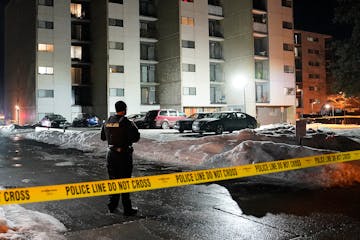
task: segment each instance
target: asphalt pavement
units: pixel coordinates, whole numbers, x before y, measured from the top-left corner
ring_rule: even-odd
[[[212,240],[229,239],[261,240],[320,239],[333,240],[338,239],[355,240],[360,239],[360,202],[360,186],[332,189],[305,189],[298,186],[287,186],[261,177],[207,184],[195,185],[132,193],[131,195],[135,206],[139,207],[139,216],[127,217],[121,215],[109,215],[106,208],[107,196],[28,204],[22,207],[51,215],[63,223],[68,231],[63,235],[68,239],[106,240],[119,239],[173,239],[177,240],[200,239]],[[0,167],[1,185],[5,187],[20,187],[101,180],[107,177],[104,157],[96,157],[92,154],[70,149],[61,149],[57,147],[27,140],[18,140],[10,141],[0,138],[0,152],[4,154]],[[135,159],[134,176],[141,176],[182,171],[188,170],[177,166],[161,165]]]

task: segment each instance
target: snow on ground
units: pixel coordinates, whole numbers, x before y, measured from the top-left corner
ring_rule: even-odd
[[[43,240],[52,239],[65,240],[65,239],[62,233],[66,231],[66,228],[61,222],[49,215],[45,214],[35,211],[28,210],[18,205],[7,205],[0,207],[0,240],[31,240],[29,239]]]
[[[240,165],[315,155],[350,149],[360,149],[360,126],[311,124],[307,124],[307,134],[300,146],[295,137],[295,126],[287,124],[276,124],[264,126],[254,130],[244,130],[222,135],[206,134],[202,137],[192,133],[181,134],[174,130],[157,130],[151,129],[141,130],[141,140],[134,145],[135,151],[135,158],[153,161],[186,166],[195,169],[200,169]],[[40,213],[26,210],[16,205],[0,207],[0,239],[62,239],[61,232],[65,231],[65,227],[55,219],[50,216]],[[79,131],[71,130],[52,131],[47,129],[26,129],[12,125],[0,127],[0,135],[11,137],[22,137],[33,140],[57,145],[62,148],[74,148],[85,151],[98,156],[105,156],[107,144],[100,140],[100,130]],[[341,163],[306,169],[273,174],[266,176],[294,184],[299,183],[315,187],[325,187],[349,185],[360,182],[360,164],[357,162]]]

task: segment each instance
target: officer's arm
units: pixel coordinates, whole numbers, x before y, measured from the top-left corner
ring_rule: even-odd
[[[140,138],[140,132],[139,132],[137,127],[132,121],[128,121],[130,122],[129,135],[130,140],[129,138],[129,140],[133,143],[138,142]]]
[[[106,140],[105,127],[105,122],[102,126],[101,131],[101,140],[105,141]]]

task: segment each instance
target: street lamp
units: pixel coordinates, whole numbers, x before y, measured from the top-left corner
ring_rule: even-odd
[[[332,114],[334,121],[335,124],[336,122],[334,115],[334,106],[329,104],[326,104],[325,107],[328,111],[329,110],[331,106],[332,110]]]
[[[16,120],[18,125],[20,125],[20,108],[17,104],[15,107],[16,111]]]

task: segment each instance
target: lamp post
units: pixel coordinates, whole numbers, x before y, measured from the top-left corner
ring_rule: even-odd
[[[16,120],[18,125],[20,125],[20,108],[17,104],[15,107],[16,111]]]
[[[248,82],[245,76],[241,74],[235,77],[232,82],[234,87],[238,89],[242,89],[243,93],[243,112],[247,113],[246,112],[246,87],[248,84]]]
[[[326,104],[325,107],[328,111],[329,110],[331,106],[332,110],[332,116],[334,116],[334,106],[329,104]]]
[[[336,123],[334,115],[334,106],[329,104],[326,104],[325,107],[328,111],[329,110],[331,106],[332,111],[332,115],[334,119],[334,123]]]

